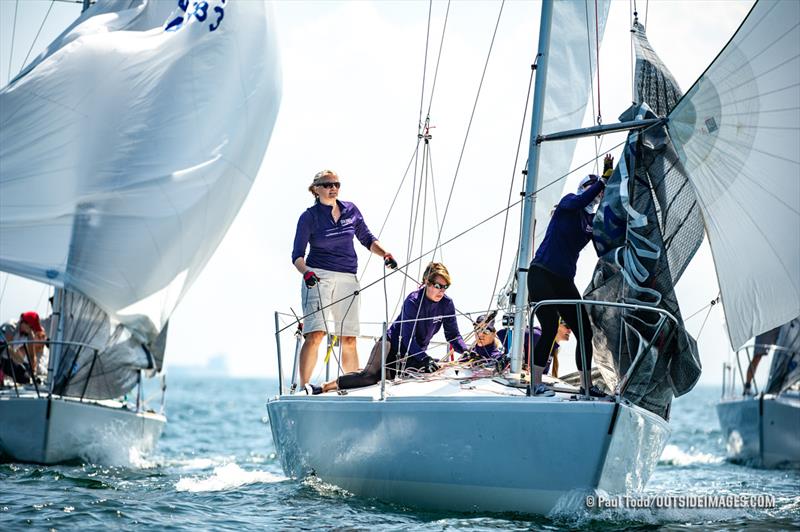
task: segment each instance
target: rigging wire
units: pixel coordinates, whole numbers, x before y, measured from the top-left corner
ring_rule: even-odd
[[[11,42],[9,58],[7,73],[7,84],[11,79],[12,64],[15,38],[17,15],[19,4],[19,0],[16,0],[13,19],[12,28]]]
[[[402,189],[404,183],[414,162],[419,145],[419,140],[418,140],[402,178],[398,186],[394,196],[377,236],[379,241],[382,235],[393,209]],[[365,264],[364,269],[359,277],[359,281],[362,279],[371,260],[373,255],[374,254],[370,253]]]
[[[448,0],[442,32],[435,70],[432,84],[427,113],[428,118],[430,114],[436,85],[443,47],[446,28],[449,17],[450,4],[450,0]]]
[[[491,293],[491,299],[494,299],[497,289],[502,263],[502,259],[507,233],[509,215],[517,168],[517,164],[519,159],[525,126],[527,119],[527,113],[535,71],[532,64],[529,80],[529,84],[526,91],[526,96],[516,151],[511,176],[511,182],[509,186],[507,201],[507,206],[504,219],[498,263],[493,287]],[[491,307],[491,300],[488,306],[487,307]],[[487,308],[487,315],[490,310]],[[517,264],[515,259],[514,264]]]
[[[53,7],[55,0],[51,0],[51,2],[45,15],[39,28],[27,53],[20,69],[20,73],[24,69],[27,63],[29,57],[36,43],[46,21]]]
[[[719,295],[715,299],[710,302],[708,306],[708,311],[698,332],[696,336],[696,340],[700,340],[699,339],[703,331],[704,327],[713,308],[719,300]]]
[[[600,61],[599,54],[599,25],[598,4],[597,0],[595,0],[595,38],[596,56],[597,78],[597,123],[599,126],[602,122],[601,99]]]
[[[690,320],[704,310],[705,310],[713,306],[720,301],[720,295],[718,294],[716,298],[712,300],[707,304],[701,308],[694,312],[689,316],[685,318],[684,317],[684,322]]]
[[[631,99],[632,103],[636,104],[635,70],[634,51],[634,45],[635,21],[634,17],[635,9],[633,2],[633,0],[629,0],[629,24],[631,37],[630,38],[630,49],[631,95]]]
[[[468,228],[456,234],[443,242],[440,242],[437,247],[442,247],[456,240],[473,231],[478,227],[485,224],[509,210],[522,204],[527,197],[531,197],[565,179],[590,164],[594,163],[595,159],[592,158],[564,174],[547,184],[532,192],[526,194],[511,205],[492,214],[482,220],[477,222]],[[407,266],[420,260],[429,254],[435,252],[436,248],[432,248],[421,255],[412,259],[396,269],[369,283],[360,289],[361,292],[382,281],[383,277],[387,277],[401,271],[405,276],[409,275],[401,270]],[[332,302],[324,308],[338,303],[352,296],[352,293]],[[293,322],[277,331],[278,334],[292,326],[297,324],[295,320]],[[623,145],[627,141],[623,141],[608,149],[613,150]],[[661,124],[653,124],[642,130],[644,131]],[[311,314],[301,316],[298,320],[303,320]]]
[[[0,290],[0,301],[4,300],[3,299],[6,288],[10,274],[5,273],[5,277],[3,283],[2,290]]]
[[[432,11],[433,0],[429,0],[429,8],[426,32],[426,38],[423,65],[422,80],[420,94],[420,103],[418,119],[418,134],[422,132],[423,127],[422,122],[422,113],[424,104],[425,88],[427,69],[428,50],[429,48],[430,34]]]
[[[599,115],[595,107],[594,88],[594,70],[592,63],[591,37],[589,23],[590,18],[588,8],[588,2],[584,2],[586,22],[587,50],[589,75],[590,87],[590,96],[592,108],[592,117]],[[599,153],[598,137],[594,137],[595,153],[596,158]],[[594,173],[598,175],[598,165],[595,159]],[[599,68],[597,73],[599,82]],[[597,9],[596,4],[594,9]]]
[[[487,55],[472,110],[456,167],[442,219],[442,225],[438,234],[436,244],[433,251],[434,257],[436,250],[440,247],[441,235],[451,202],[464,154],[474,118],[486,73],[496,37],[503,10],[506,0],[502,0],[497,19]]]

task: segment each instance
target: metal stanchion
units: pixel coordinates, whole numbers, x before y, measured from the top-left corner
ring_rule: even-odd
[[[385,400],[386,367],[386,354],[387,322],[383,322],[382,328],[381,345],[381,384],[380,399]]]
[[[277,347],[278,380],[279,395],[283,395],[283,378],[281,358],[281,350],[279,318],[279,313],[276,311],[274,315],[275,321],[275,335]]]

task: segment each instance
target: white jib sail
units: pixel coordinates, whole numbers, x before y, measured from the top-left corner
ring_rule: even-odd
[[[157,1],[119,0],[93,5],[14,81],[0,91],[0,270],[84,293],[117,320],[149,336],[160,329],[218,245],[241,206],[261,164],[277,114],[280,97],[280,71],[271,10],[262,0]]]
[[[673,141],[685,164],[700,204],[716,267],[731,345],[737,349],[753,336],[787,322],[800,314],[800,3],[795,0],[772,0],[758,2],[733,38],[669,116]]]

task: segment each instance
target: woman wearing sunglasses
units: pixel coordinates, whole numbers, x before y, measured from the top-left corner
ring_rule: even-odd
[[[476,337],[475,346],[468,352],[463,355],[460,361],[466,361],[492,367],[505,361],[503,345],[498,338],[494,319],[489,319],[491,316],[484,315],[480,315],[474,324],[474,329]]]
[[[381,245],[369,230],[359,209],[352,203],[339,200],[340,178],[333,170],[324,170],[317,173],[308,189],[315,198],[315,203],[300,216],[297,226],[292,255],[293,264],[303,277],[301,292],[305,320],[303,325],[304,341],[301,351],[299,366],[301,387],[310,379],[317,361],[319,346],[327,332],[336,335],[340,338],[342,350],[342,367],[344,371],[355,371],[359,366],[355,340],[359,333],[359,285],[357,277],[357,257],[353,242],[354,238],[373,253],[383,258],[386,267],[397,268],[397,262]],[[330,327],[325,322],[325,317],[329,319]],[[306,248],[311,247],[306,257]]]
[[[395,375],[404,369],[410,369],[423,373],[431,373],[438,370],[438,363],[425,352],[433,336],[443,327],[446,339],[457,353],[468,352],[468,347],[459,332],[455,315],[455,307],[453,301],[445,293],[451,282],[449,272],[442,263],[430,263],[423,274],[424,284],[406,297],[400,314],[387,330],[386,359],[387,379],[394,379]],[[381,379],[382,342],[378,340],[373,348],[368,363],[363,370],[343,375],[320,386],[310,384],[306,385],[307,394],[317,394],[342,389],[349,389],[373,385]]]

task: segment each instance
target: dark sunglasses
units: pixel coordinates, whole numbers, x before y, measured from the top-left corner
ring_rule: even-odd
[[[337,189],[339,189],[341,185],[340,182],[325,182],[317,185],[316,186],[322,187],[326,189],[330,189],[330,188],[334,187]]]
[[[480,328],[476,329],[476,334],[487,333],[496,333],[496,330],[492,327],[487,327],[483,328]]]
[[[442,284],[434,282],[429,282],[430,285],[437,289],[442,290],[446,290],[451,286],[448,284]]]

